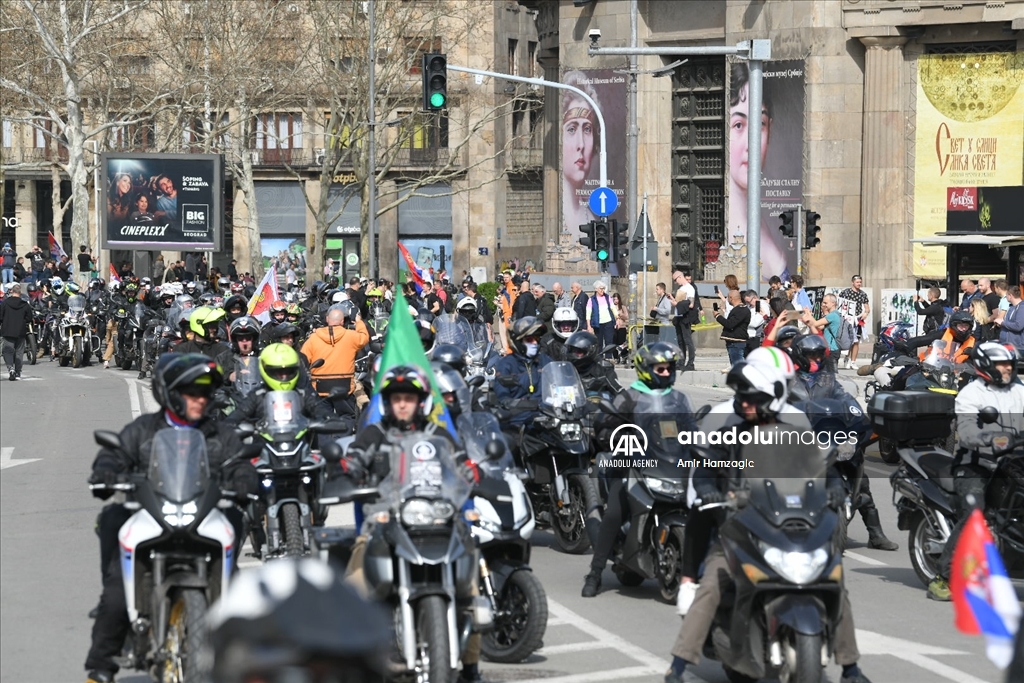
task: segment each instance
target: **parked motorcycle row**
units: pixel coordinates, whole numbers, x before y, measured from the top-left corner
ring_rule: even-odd
[[[417,432],[387,444],[388,475],[362,484],[329,477],[329,463],[342,461],[364,416],[339,394],[331,397],[335,416],[318,420],[302,413],[303,398],[294,391],[265,391],[261,421],[235,430],[249,443],[237,457],[251,461],[261,485],[244,507],[245,530],[254,556],[267,563],[285,557],[313,557],[344,569],[358,552],[369,597],[392,612],[394,634],[389,675],[397,680],[452,681],[471,637],[480,633],[482,655],[491,662],[523,662],[542,646],[549,615],[544,587],[529,566],[533,531],[550,529],[560,552],[575,556],[588,550],[608,489],[597,464],[608,449],[597,439],[617,389],[561,359],[543,367],[537,401],[496,402],[494,364],[501,355],[484,325],[455,313],[419,314],[416,322],[439,383],[447,371],[458,374],[461,410],[453,424],[460,444],[479,471],[479,481],[468,482],[449,439]],[[820,682],[842,604],[842,554],[863,478],[864,449],[876,441],[900,462],[891,479],[901,530],[909,532],[909,551],[916,573],[926,585],[936,575],[940,554],[957,520],[950,472],[953,399],[970,372],[947,361],[948,349],[936,347],[919,360],[891,351],[872,385],[867,416],[852,401],[816,399],[799,404],[816,431],[857,433],[856,444],[836,447],[825,460],[808,453],[808,467],[780,479],[750,477],[746,500],[701,506],[732,509],[719,531],[723,552],[739,567],[732,596],[721,607],[705,651],[725,665],[731,680],[748,680],[752,671],[801,683]],[[122,529],[124,584],[133,628],[127,663],[165,680],[199,681],[200,617],[225,589],[243,546],[226,517],[234,493],[212,485],[202,437],[194,431],[167,430],[154,441],[148,476],[117,484],[135,513]],[[623,525],[613,551],[613,571],[624,586],[655,581],[665,602],[675,602],[682,574],[687,521],[693,502],[674,453],[652,453],[629,471]],[[117,302],[107,310],[118,326],[113,359],[124,370],[150,368],[160,354],[173,350],[190,306],[178,296],[167,310],[155,311],[140,300]],[[1024,535],[1019,521],[1024,503],[1024,435],[1008,433],[984,500],[985,514],[1012,571],[1024,571]],[[102,305],[92,311],[84,296],[69,296],[66,307],[39,317],[55,356],[78,367],[100,351]],[[368,321],[372,341],[357,353],[353,378],[370,395],[385,345],[388,317],[382,309]],[[234,355],[224,405],[234,405],[262,386],[256,357]],[[847,502],[838,512],[829,507],[824,487],[814,487],[833,463],[843,476]],[[332,293],[315,292],[325,305],[304,306],[297,324],[303,336],[322,319]],[[357,529],[330,527],[329,507],[346,504],[357,507]],[[757,458],[792,462],[795,450],[758,446]],[[508,421],[523,410],[532,415],[512,443]],[[116,448],[116,435],[96,433],[99,444]]]

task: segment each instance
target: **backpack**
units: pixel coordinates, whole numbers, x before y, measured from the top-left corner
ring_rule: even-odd
[[[853,323],[849,320],[845,318],[841,318],[839,328],[839,334],[834,338],[840,350],[846,351],[850,349],[856,340],[856,332]],[[831,333],[829,328],[825,328]]]

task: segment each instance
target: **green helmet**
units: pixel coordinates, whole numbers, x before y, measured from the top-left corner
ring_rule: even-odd
[[[216,330],[221,321],[225,319],[226,315],[224,309],[202,306],[193,310],[190,320],[190,328],[197,336],[205,338],[210,337],[207,328],[212,326]],[[216,337],[216,333],[212,336]]]
[[[274,343],[269,345],[260,353],[259,360],[260,373],[267,386],[273,391],[290,391],[294,389],[298,382],[300,371],[300,363],[297,351],[292,347],[282,343]]]

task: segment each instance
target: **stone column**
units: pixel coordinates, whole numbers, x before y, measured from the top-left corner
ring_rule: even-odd
[[[865,62],[862,138],[860,262],[865,284],[878,293],[884,288],[912,286],[913,278],[910,267],[909,229],[906,224],[905,155],[904,93],[903,78],[903,46],[907,39],[903,37],[860,37],[866,47]],[[879,311],[878,301],[873,301],[873,311]]]

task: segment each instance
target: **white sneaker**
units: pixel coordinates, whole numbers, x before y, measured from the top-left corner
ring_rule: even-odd
[[[688,612],[694,600],[699,584],[695,582],[686,582],[681,584],[677,596],[677,613],[681,616],[685,616]]]
[[[109,369],[109,361],[104,360],[106,361],[103,362],[103,368],[105,369]]]

